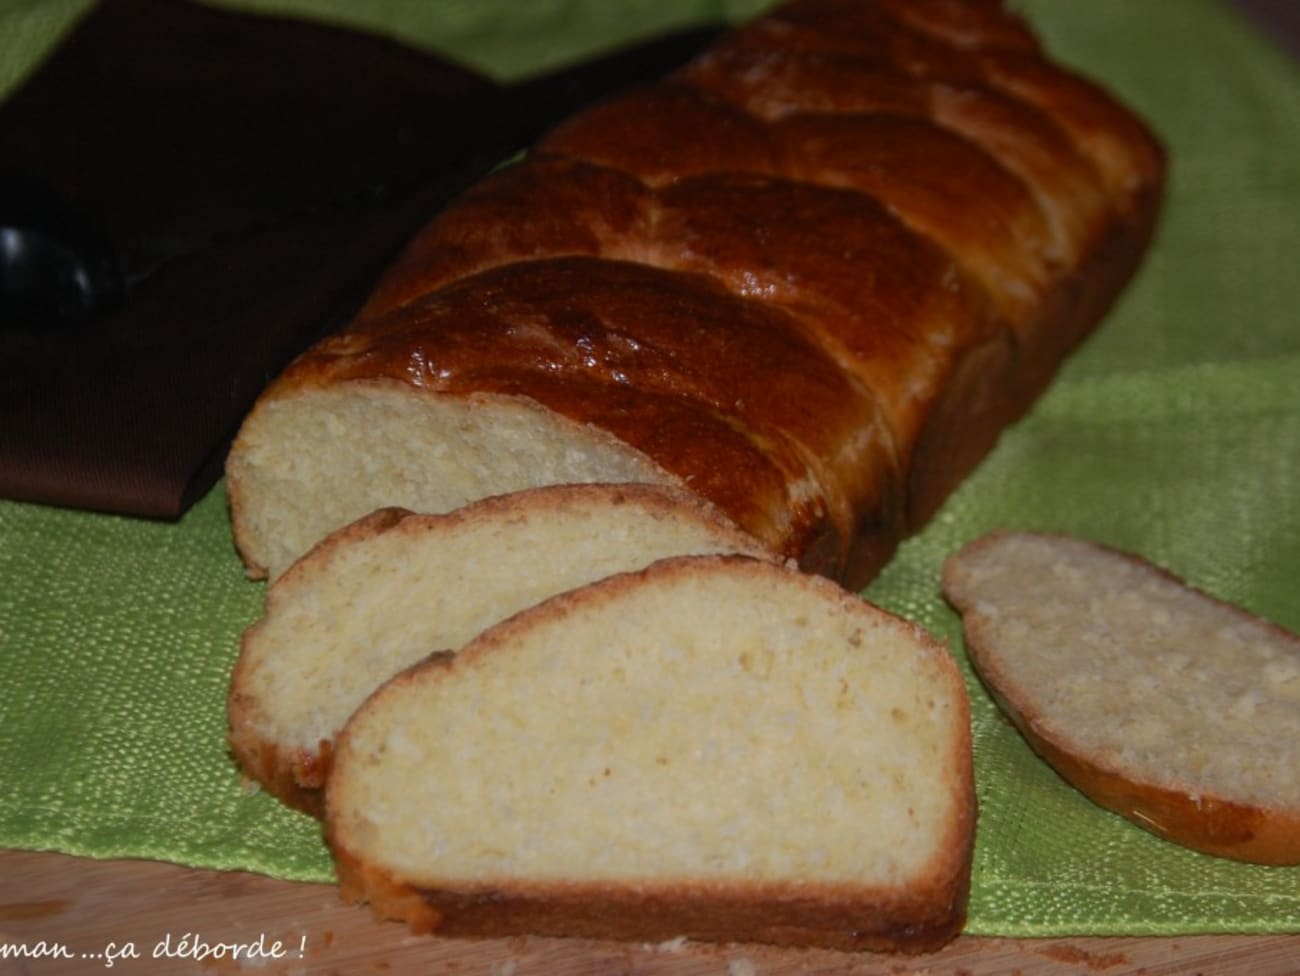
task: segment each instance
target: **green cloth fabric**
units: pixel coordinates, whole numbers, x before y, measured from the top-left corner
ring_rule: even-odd
[[[938,571],[946,554],[995,525],[1062,530],[1141,552],[1218,595],[1300,631],[1300,283],[1300,92],[1295,64],[1215,0],[1021,0],[1056,55],[1107,83],[1147,114],[1171,149],[1172,175],[1166,215],[1148,263],[1102,330],[1066,365],[1056,385],[867,591],[869,597],[930,627],[962,657],[960,623],[938,594]],[[314,881],[332,877],[317,824],[243,787],[224,746],[224,692],[240,632],[258,616],[263,587],[245,580],[232,547],[220,486],[176,525],[4,502],[0,510],[0,845],[99,856],[137,856]],[[1162,842],[1086,801],[1036,759],[968,673],[972,694],[980,815],[968,931],[999,936],[1300,932],[1300,868],[1270,869],[1209,858]],[[670,0],[447,0],[353,5],[343,0],[267,0],[243,6],[311,14],[386,30],[506,77],[557,63],[642,32],[699,15],[748,13],[758,4]],[[0,84],[12,85],[53,43],[84,3],[67,0],[9,0],[0,7]]]

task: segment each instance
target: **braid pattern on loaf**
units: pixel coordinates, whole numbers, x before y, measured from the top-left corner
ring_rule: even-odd
[[[381,376],[437,392],[523,395],[578,422],[607,430],[730,514],[740,525],[813,570],[864,583],[904,534],[917,529],[1045,386],[1060,359],[1095,325],[1138,260],[1162,172],[1161,149],[1104,90],[1046,61],[1029,29],[997,2],[941,0],[794,0],[737,31],[666,80],[616,97],[559,126],[524,160],[489,177],[430,223],[391,270],[351,327],[307,354],[289,371],[336,381]]]

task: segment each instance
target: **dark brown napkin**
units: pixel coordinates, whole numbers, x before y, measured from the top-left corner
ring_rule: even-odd
[[[363,193],[356,171],[393,153],[375,134],[397,143],[408,120],[425,120],[493,87],[469,71],[379,38],[310,23],[235,14],[176,0],[103,0],[74,30],[44,65],[0,108],[0,163],[42,180],[104,233],[118,253],[129,288],[125,304],[107,316],[73,329],[44,329],[40,323],[0,331],[0,496],[155,517],[175,517],[214,483],[230,436],[261,387],[296,352],[344,319],[445,186],[365,202],[337,197],[350,181]],[[451,185],[468,174],[447,174]]]
[[[125,280],[125,300],[114,310],[73,328],[49,328],[42,321],[0,324],[0,497],[151,517],[174,518],[210,488],[219,475],[230,438],[264,384],[298,352],[348,319],[409,235],[453,194],[576,106],[614,87],[661,73],[693,52],[713,33],[705,30],[654,42],[522,85],[501,87],[459,66],[381,38],[313,23],[228,12],[180,0],[102,0],[0,109],[0,169],[39,180],[106,240]]]

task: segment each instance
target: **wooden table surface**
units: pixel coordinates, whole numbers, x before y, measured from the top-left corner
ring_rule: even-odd
[[[652,976],[656,974],[738,976],[1033,976],[1202,974],[1209,976],[1299,976],[1300,936],[1207,936],[1159,938],[1058,938],[1035,940],[960,938],[940,953],[918,957],[777,950],[758,946],[642,945],[530,938],[475,942],[412,936],[399,924],[375,921],[366,909],[342,904],[331,885],[288,883],[246,873],[201,871],[148,861],[97,861],[47,853],[4,851],[0,853],[0,976],[74,976],[85,973],[167,974],[171,973],[344,974],[445,974],[459,976]]]

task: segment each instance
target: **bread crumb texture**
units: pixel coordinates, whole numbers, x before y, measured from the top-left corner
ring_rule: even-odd
[[[413,395],[394,381],[349,384],[346,389],[310,388],[289,396],[268,398],[248,417],[232,455],[228,474],[246,558],[276,578],[322,537],[380,507],[400,507],[422,512],[447,512],[478,499],[538,485],[575,482],[645,482],[667,484],[672,480],[644,457],[593,430],[566,421],[522,398],[486,396],[458,398],[435,395]]]
[[[534,608],[478,637],[449,665],[420,668],[390,683],[353,717],[342,739],[329,791],[331,842],[420,887],[508,884],[509,880],[647,885],[689,882],[904,885],[951,859],[961,863],[971,821],[968,714],[964,687],[948,654],[914,627],[826,583],[774,565],[737,557],[691,557],[662,561],[642,573],[620,575]]]
[[[245,637],[236,686],[245,700],[240,719],[285,751],[315,750],[321,740],[332,740],[367,695],[398,672],[438,650],[457,650],[490,626],[557,593],[670,556],[692,553],[735,552],[764,557],[765,549],[697,500],[673,490],[644,485],[561,485],[493,497],[443,515],[394,514],[381,525],[379,519],[362,520],[328,538],[272,586],[265,616]]]
[[[1143,560],[1069,537],[1005,532],[977,541],[948,563],[944,589],[964,615],[970,652],[983,676],[1035,725],[1037,732],[1104,768],[1123,770],[1135,780],[1188,793],[1194,802],[1202,795],[1262,808],[1300,810],[1300,638],[1194,589]]]

